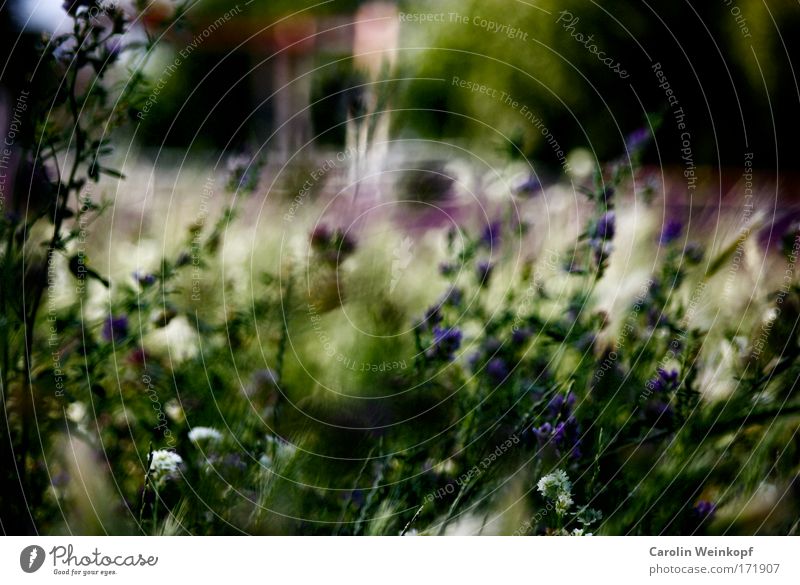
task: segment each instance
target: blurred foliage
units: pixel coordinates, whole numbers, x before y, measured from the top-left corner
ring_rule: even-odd
[[[393,88],[392,121],[395,134],[467,138],[473,147],[500,147],[503,140],[485,141],[483,123],[488,123],[507,136],[519,135],[523,154],[556,168],[560,162],[540,130],[519,112],[523,105],[539,119],[565,152],[588,146],[599,162],[621,152],[625,137],[637,127],[646,112],[666,113],[669,104],[651,66],[659,62],[687,117],[696,164],[741,166],[744,151],[756,151],[755,167],[773,168],[777,157],[793,162],[800,153],[795,136],[800,129],[793,114],[797,97],[790,57],[799,51],[800,14],[792,0],[720,2],[691,2],[659,5],[611,0],[601,3],[543,0],[532,6],[522,2],[499,0],[475,2],[409,0],[396,3],[401,13],[443,13],[444,22],[402,22],[397,69],[384,76],[412,79]],[[164,98],[153,115],[142,124],[141,137],[149,143],[209,147],[262,141],[274,131],[275,97],[268,99],[276,72],[274,59],[264,59],[288,40],[295,41],[325,26],[338,26],[335,17],[352,18],[363,2],[336,0],[330,3],[256,2],[248,6],[247,21],[238,20],[199,50],[171,77]],[[350,77],[362,75],[335,63],[349,47],[329,48],[322,35],[316,42],[295,47],[284,56],[294,77],[313,68],[314,97],[321,101],[313,107],[314,135],[321,134],[320,141],[337,142],[341,130],[326,132],[349,113],[347,104],[335,104]],[[183,26],[165,39],[176,50],[231,8],[224,2],[202,2],[188,14]],[[680,132],[672,122],[662,125],[658,147],[645,153],[648,164],[680,163]],[[453,76],[505,92],[520,104],[516,109],[500,100],[453,86]],[[623,80],[572,35],[591,36],[594,45],[630,75]],[[197,135],[192,111],[209,112],[204,132]],[[513,26],[523,36],[512,38],[486,24]],[[572,29],[557,21],[564,10],[576,18]],[[254,85],[247,72],[256,66],[260,81]],[[451,22],[450,13],[458,13],[467,24]],[[280,18],[284,33],[271,26]]]
[[[432,48],[399,51],[403,72],[416,77],[400,95],[397,107],[415,109],[394,119],[396,130],[439,136],[464,136],[481,145],[485,129],[464,115],[495,126],[506,135],[522,129],[528,154],[556,166],[552,150],[538,130],[504,102],[453,86],[453,75],[506,92],[535,113],[566,150],[578,147],[590,147],[598,160],[606,160],[622,150],[625,136],[638,126],[645,112],[664,112],[668,103],[650,66],[659,61],[686,114],[697,162],[741,166],[744,151],[756,151],[756,166],[773,167],[778,151],[785,162],[797,159],[797,124],[792,119],[797,97],[790,58],[799,51],[800,13],[792,0],[742,0],[734,3],[751,36],[745,37],[726,2],[645,3],[614,0],[599,2],[541,0],[533,6],[507,0],[426,2],[409,0],[401,5],[408,13],[433,12],[446,14],[444,23],[405,23],[403,46]],[[671,122],[662,126],[658,152],[649,152],[648,162],[673,163],[680,161],[679,133]],[[622,80],[571,34],[587,37],[631,75]],[[473,24],[474,18],[516,28],[528,36],[523,40]],[[577,18],[571,31],[564,29],[569,20],[558,21],[563,10]],[[458,13],[467,19],[467,24],[451,22],[448,13]]]

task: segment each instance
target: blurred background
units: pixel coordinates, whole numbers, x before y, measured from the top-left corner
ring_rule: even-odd
[[[215,149],[267,144],[269,150],[288,151],[310,139],[327,144],[344,144],[345,130],[339,123],[378,91],[374,82],[391,79],[391,136],[460,139],[471,146],[488,147],[480,126],[465,115],[487,123],[518,139],[524,154],[555,168],[559,162],[539,131],[522,121],[501,100],[473,94],[449,83],[453,75],[503,90],[536,113],[564,149],[590,148],[601,161],[619,154],[627,134],[643,124],[643,114],[667,111],[666,97],[651,67],[660,62],[690,126],[696,164],[741,167],[743,151],[756,151],[754,162],[758,168],[794,170],[798,157],[797,76],[790,58],[798,53],[800,12],[794,0],[653,3],[609,0],[599,3],[541,0],[532,5],[511,0],[414,2],[339,0],[324,3],[276,0],[236,4],[217,0],[202,0],[193,5],[179,24],[166,34],[149,69],[157,78],[202,31],[214,28],[166,80],[158,100],[139,127],[136,139],[147,146]],[[4,54],[9,55],[0,83],[11,96],[24,73],[32,70],[33,51],[19,50],[35,43],[40,35],[67,25],[59,0],[11,0],[0,13]],[[648,163],[679,164],[680,143],[675,125],[667,122],[660,131],[658,146],[647,151]],[[589,38],[629,75],[623,80],[575,38]],[[146,3],[145,21],[165,18],[174,4],[168,0]],[[442,13],[446,18],[438,22],[401,22],[397,14]],[[490,29],[487,20],[519,29],[517,37]],[[469,21],[467,25],[449,19],[452,12]],[[572,29],[564,29],[570,21],[564,11],[577,18]],[[215,27],[214,22],[228,14],[231,21]]]

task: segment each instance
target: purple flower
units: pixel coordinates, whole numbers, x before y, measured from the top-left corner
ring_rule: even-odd
[[[526,328],[516,329],[512,332],[512,344],[518,345],[526,342],[532,335],[531,329]]]
[[[359,508],[364,504],[365,498],[363,490],[355,489],[350,494],[345,496],[348,500],[354,507]]]
[[[70,475],[64,471],[60,472],[52,476],[51,482],[54,487],[62,487],[68,484],[70,479]]]
[[[490,360],[487,365],[486,370],[487,374],[495,383],[499,383],[506,379],[509,374],[509,368],[502,358],[497,357]]]
[[[550,401],[547,408],[551,417],[556,418],[560,413],[564,403],[564,396],[560,394],[556,394]]]
[[[567,407],[571,410],[574,406],[576,401],[576,396],[573,392],[569,392],[566,399],[566,403]]]
[[[104,323],[102,334],[103,338],[107,341],[117,341],[128,335],[128,320],[126,316],[122,316],[114,317],[112,314]]]
[[[549,438],[556,448],[557,453],[569,453],[571,457],[577,458],[581,457],[580,442],[580,425],[572,413],[577,397],[572,391],[566,395],[558,394],[553,397],[547,407],[548,416],[554,425],[547,423],[538,429],[540,438],[545,430],[551,429],[551,434]]]
[[[666,390],[666,386],[663,380],[659,377],[654,377],[656,378],[651,379],[648,385],[649,389],[650,389],[655,393],[662,393]]]
[[[666,245],[672,242],[680,236],[683,226],[681,222],[677,220],[669,220],[663,227],[659,240],[661,245]]]
[[[462,290],[456,287],[452,287],[444,296],[442,300],[442,304],[453,306],[459,306],[463,299],[463,294]]]
[[[145,273],[138,271],[133,272],[133,277],[140,286],[144,287],[148,287],[153,285],[156,281],[156,275],[149,273]]]
[[[679,375],[676,369],[668,371],[658,367],[656,376],[650,380],[647,387],[655,393],[665,393],[675,390],[679,385]]]
[[[595,229],[595,238],[602,240],[613,239],[615,235],[616,219],[615,211],[608,211],[601,216],[598,220]]]
[[[487,284],[491,276],[494,266],[491,262],[487,261],[479,261],[476,266],[476,270],[480,284]]]
[[[538,428],[533,427],[532,431],[541,446],[549,444],[555,447],[557,454],[568,453],[571,457],[576,459],[581,457],[582,453],[581,448],[580,431],[580,427],[576,419],[571,416],[565,420],[557,423],[555,427],[547,421]]]
[[[596,264],[601,265],[605,262],[612,252],[614,248],[610,241],[604,241],[597,239],[592,239],[590,242],[590,246],[594,252],[594,257]]]
[[[227,184],[230,189],[241,190],[247,192],[253,191],[257,187],[261,162],[246,152],[242,152],[237,154],[232,154],[227,161]]]
[[[614,211],[608,211],[598,219],[589,242],[589,246],[593,250],[595,261],[598,265],[602,265],[610,255],[613,250],[613,246],[610,241],[615,237],[616,225],[616,216]]]
[[[552,437],[556,443],[560,443],[564,441],[567,433],[567,429],[566,422],[558,422],[554,429]]]
[[[555,394],[547,405],[545,418],[550,419],[533,432],[541,444],[549,444],[553,446],[557,455],[567,454],[574,459],[582,457],[581,444],[581,427],[573,412],[577,397],[572,391],[565,394]]]
[[[668,371],[662,368],[658,368],[657,372],[660,378],[670,385],[677,385],[679,377],[677,370],[673,369]]]
[[[456,327],[446,329],[436,326],[433,331],[433,343],[427,352],[428,357],[433,358],[440,358],[448,361],[453,359],[453,354],[460,348],[462,337],[462,332]]]
[[[538,428],[533,428],[532,430],[540,444],[544,444],[548,442],[551,436],[553,429],[552,424],[546,422]]]
[[[52,55],[56,62],[65,67],[70,65],[72,61],[73,57],[73,52],[71,47],[66,43],[62,43],[54,48]]]
[[[580,457],[580,452],[579,448],[580,444],[580,429],[577,420],[571,416],[564,421],[558,423],[553,431],[552,439],[559,452],[568,451],[575,457]]]
[[[705,500],[701,500],[694,506],[693,511],[697,516],[703,519],[711,519],[714,515],[716,511],[716,505],[709,501]]]
[[[560,417],[567,418],[571,415],[572,410],[576,401],[576,395],[572,392],[570,392],[565,396],[561,394],[555,394],[548,405],[548,411],[551,418],[556,419]]]
[[[486,225],[481,236],[480,241],[481,244],[491,249],[499,245],[500,239],[501,221],[495,221]]]
[[[531,197],[539,193],[543,190],[543,186],[540,180],[534,176],[532,174],[528,179],[516,188],[516,194],[527,197]]]
[[[628,135],[625,142],[627,152],[634,153],[640,150],[648,144],[651,137],[650,129],[645,126],[634,131]]]
[[[124,47],[120,38],[115,37],[109,40],[106,45],[107,51],[107,59],[109,63],[115,62],[125,47]]]

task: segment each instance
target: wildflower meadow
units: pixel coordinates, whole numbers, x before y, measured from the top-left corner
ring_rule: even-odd
[[[0,530],[7,535],[674,536],[797,535],[800,530],[800,218],[796,205],[796,156],[783,157],[784,118],[774,118],[774,147],[755,128],[746,147],[729,136],[737,114],[728,110],[708,124],[688,85],[709,87],[710,108],[717,108],[714,78],[696,78],[657,52],[642,67],[632,54],[639,41],[652,50],[643,20],[630,20],[634,40],[600,32],[616,25],[597,9],[546,2],[507,9],[424,2],[240,3],[182,0],[117,2],[71,1],[53,3],[52,29],[30,32],[33,20],[3,29],[21,44],[5,47],[0,114],[0,391]],[[753,6],[740,12],[749,34],[724,1],[716,8],[736,59],[752,59],[749,44],[776,40],[774,25]],[[788,76],[776,60],[763,59],[765,85]],[[563,77],[551,77],[561,54],[542,47],[564,47]],[[789,106],[770,85],[776,111]]]

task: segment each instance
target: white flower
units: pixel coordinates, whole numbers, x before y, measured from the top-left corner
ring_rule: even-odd
[[[169,399],[164,405],[166,414],[174,421],[180,423],[185,419],[184,413],[182,407],[179,402],[174,399]]]
[[[81,423],[86,415],[86,406],[81,402],[71,402],[67,408],[66,414],[69,419],[76,423]]]
[[[555,508],[558,515],[564,515],[569,509],[573,505],[573,500],[569,493],[562,493],[557,496]]]
[[[157,450],[152,453],[152,460],[149,471],[152,481],[159,487],[163,485],[167,480],[172,478],[177,475],[179,468],[183,462],[182,458],[176,453],[166,450]]]
[[[541,478],[537,484],[537,488],[542,495],[548,499],[557,500],[562,495],[570,496],[572,485],[566,473],[562,470],[557,470],[552,473]],[[570,506],[572,501],[570,497]]]
[[[223,435],[217,430],[210,427],[199,426],[191,429],[188,434],[188,437],[190,441],[196,444],[205,441],[216,443],[222,441]]]
[[[264,452],[258,460],[262,467],[270,469],[277,465],[278,466],[286,462],[293,457],[296,452],[296,447],[281,438],[270,435],[265,435],[265,444]]]
[[[292,457],[296,451],[296,447],[285,440],[281,438],[270,435],[266,435],[266,443],[265,450],[267,455],[270,459],[274,458],[280,461],[288,459]]]
[[[574,536],[593,536],[592,532],[587,532],[586,533],[584,529],[580,529],[576,528],[572,531],[571,535]]]

